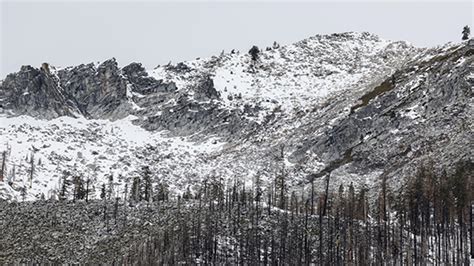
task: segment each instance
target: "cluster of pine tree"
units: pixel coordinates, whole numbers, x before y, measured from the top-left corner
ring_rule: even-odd
[[[469,265],[470,257],[474,257],[473,242],[473,213],[474,197],[473,162],[463,162],[451,173],[436,174],[427,167],[420,168],[404,187],[395,193],[389,187],[385,178],[373,192],[366,188],[356,189],[351,184],[348,188],[341,185],[337,192],[316,193],[312,185],[309,193],[288,193],[284,175],[279,175],[269,187],[264,188],[258,176],[251,190],[237,180],[230,186],[225,186],[220,178],[209,178],[195,194],[188,191],[174,202],[174,219],[169,221],[156,233],[132,245],[127,254],[115,259],[116,263],[163,264],[192,263],[233,264],[283,264],[300,265],[304,264],[339,265],[427,265]],[[161,197],[160,201],[169,200]],[[376,195],[375,199],[368,196]]]
[[[177,198],[170,197],[168,188],[165,183],[152,180],[152,172],[145,166],[126,188],[122,196],[115,192],[113,175],[102,187],[103,210],[104,224],[109,228],[110,214],[113,210],[114,225],[121,216],[123,220],[120,226],[127,227],[130,219],[126,212],[127,208],[119,209],[119,205],[132,206],[146,204],[147,208],[153,208],[165,202],[170,208],[163,209],[163,217],[174,217],[158,225],[159,229],[144,239],[139,239],[130,246],[127,253],[115,259],[115,263],[136,264],[175,264],[179,263],[246,264],[264,264],[385,265],[469,265],[470,259],[474,259],[473,213],[474,201],[474,162],[465,160],[449,171],[433,171],[434,167],[427,165],[419,168],[414,176],[409,177],[402,188],[395,191],[391,189],[386,178],[382,178],[380,184],[371,188],[340,185],[337,191],[329,191],[329,174],[326,178],[326,190],[317,193],[312,182],[307,190],[299,192],[289,188],[284,168],[270,184],[263,184],[259,176],[255,177],[252,189],[237,179],[231,184],[226,184],[223,178],[213,177],[208,179],[195,191],[188,190]],[[69,172],[64,172],[59,198],[64,201],[68,199],[89,201],[90,194],[93,190],[90,179],[86,180]],[[115,201],[110,208],[110,201]]]

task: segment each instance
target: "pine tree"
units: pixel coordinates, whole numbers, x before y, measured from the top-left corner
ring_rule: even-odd
[[[286,182],[286,174],[287,173],[283,172],[279,174],[278,174],[275,181],[275,186],[278,191],[278,207],[283,210],[286,209],[286,198],[288,191],[287,185]]]
[[[114,191],[114,178],[112,173],[107,176],[108,182],[108,184],[106,194],[106,198],[110,200],[111,198],[112,200],[115,189]]]
[[[193,195],[192,194],[189,186],[187,186],[186,191],[183,193],[182,198],[185,200],[189,200],[193,198]]]
[[[141,201],[141,193],[140,189],[141,185],[141,180],[139,176],[135,176],[133,179],[133,181],[131,191],[130,199],[135,202],[140,201]]]
[[[119,203],[119,197],[117,197],[115,198],[114,211],[114,223],[117,224],[118,209]]]
[[[278,207],[281,209],[286,209],[287,201],[288,188],[287,185],[287,174],[285,166],[285,161],[284,148],[285,146],[283,144],[278,147],[278,154],[275,155],[275,159],[280,165],[280,173],[277,174],[275,180],[275,193],[278,193],[278,196],[274,198],[278,198]]]
[[[249,53],[251,56],[253,62],[256,62],[259,58],[260,51],[258,47],[254,45],[249,51]]]
[[[85,198],[86,196],[86,190],[84,187],[84,183],[82,177],[79,175],[78,175],[74,177],[73,182],[74,186],[74,190],[73,199],[76,200],[81,200]]]
[[[68,189],[70,184],[70,182],[68,179],[68,178],[70,174],[68,171],[64,171],[63,173],[61,185],[61,188],[59,196],[59,200],[63,201],[67,200],[68,193]]]
[[[0,182],[3,182],[5,178],[6,174],[6,167],[7,153],[8,152],[4,151],[2,153],[2,163],[0,171]]]
[[[465,253],[465,249],[467,246],[467,235],[465,225],[465,212],[469,204],[469,193],[468,189],[469,179],[474,177],[473,172],[473,167],[468,162],[460,161],[456,166],[455,172],[452,176],[452,187],[455,204],[457,215],[457,219],[459,226],[459,247],[457,251],[459,255]]]
[[[101,189],[100,198],[105,200],[107,196],[107,192],[105,183],[103,183]]]
[[[11,186],[12,186],[14,181],[15,181],[16,175],[16,168],[15,163],[12,168],[11,172],[7,179],[8,184]]]
[[[326,216],[327,207],[328,203],[329,193],[330,175],[330,173],[329,172],[326,178],[326,184],[324,198],[324,203],[323,207],[322,216]]]
[[[22,201],[25,201],[26,200],[27,192],[27,188],[24,186],[20,188],[20,195],[22,199]]]
[[[464,26],[462,33],[462,40],[468,40],[470,35],[470,28],[467,24],[466,26]]]
[[[152,179],[151,181],[152,175],[151,171],[148,166],[143,166],[142,169],[142,174],[144,185],[143,194],[144,192],[143,198],[146,202],[150,202],[152,199]]]
[[[281,46],[275,41],[274,41],[272,47],[273,49],[277,49]]]
[[[161,182],[156,185],[156,191],[155,200],[158,201],[167,201],[168,199],[168,194],[169,194],[167,185],[162,182]]]
[[[87,178],[86,183],[86,187],[85,194],[86,202],[90,201],[89,200],[90,188],[90,180],[91,182],[90,178]]]
[[[33,152],[30,157],[30,162],[29,179],[29,186],[31,189],[32,185],[33,179],[35,172],[35,167],[34,156],[34,152]]]

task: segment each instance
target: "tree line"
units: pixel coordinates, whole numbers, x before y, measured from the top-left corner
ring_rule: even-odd
[[[156,204],[161,201],[174,202],[176,219],[171,220],[157,233],[132,245],[127,254],[115,259],[116,263],[154,263],[165,264],[188,263],[236,264],[353,265],[427,265],[469,265],[470,258],[474,258],[473,241],[473,213],[474,197],[473,162],[459,162],[453,172],[436,173],[428,166],[420,167],[417,171],[400,190],[393,191],[388,184],[388,180],[384,177],[377,187],[356,189],[352,184],[348,186],[340,185],[337,191],[316,192],[313,185],[306,192],[289,191],[285,183],[285,175],[280,175],[264,187],[257,176],[251,189],[237,179],[230,185],[224,185],[223,179],[216,177],[208,178],[199,190],[193,193],[188,190],[180,197],[175,199],[161,198]]]
[[[139,174],[134,177],[121,194],[116,193],[113,174],[100,188],[100,197],[104,203],[103,214],[104,224],[108,225],[113,220],[116,225],[118,217],[125,217],[122,223],[127,224],[127,214],[119,212],[118,203],[133,206],[146,204],[148,209],[165,202],[174,206],[167,216],[176,217],[160,227],[159,232],[137,242],[129,247],[129,252],[114,260],[118,263],[136,263],[157,262],[165,264],[181,263],[284,264],[356,265],[378,264],[445,265],[469,265],[470,258],[474,259],[473,215],[474,199],[474,164],[470,161],[461,161],[452,170],[434,171],[433,165],[425,164],[406,180],[400,189],[394,190],[385,176],[381,177],[380,183],[373,187],[357,187],[341,184],[336,191],[329,191],[330,175],[326,176],[326,185],[323,191],[315,190],[314,181],[305,189],[297,190],[290,188],[284,168],[269,182],[264,183],[257,173],[250,188],[237,178],[230,184],[216,176],[207,178],[200,187],[194,190],[188,188],[180,196],[172,197],[166,183],[155,180],[149,167],[143,166]],[[92,181],[65,171],[58,199],[65,201],[70,199],[88,201],[95,198]]]

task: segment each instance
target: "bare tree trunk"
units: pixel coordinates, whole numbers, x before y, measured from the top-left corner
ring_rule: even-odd
[[[32,153],[30,160],[30,171],[29,176],[30,186],[29,185],[30,189],[32,186],[32,182],[34,174],[35,169],[34,160],[34,153]]]
[[[323,229],[322,225],[323,221],[323,208],[320,203],[318,208],[319,214],[319,235],[318,233],[319,239],[319,256],[318,261],[319,259],[319,264],[322,265],[324,264],[323,255]]]
[[[314,179],[312,179],[311,184],[311,215],[314,215]]]
[[[6,171],[6,151],[3,151],[2,154],[2,165],[0,173],[0,182],[3,182],[6,175],[5,173]]]
[[[474,259],[474,241],[473,222],[474,224],[473,215],[473,207],[474,203],[473,205],[472,201],[469,207],[470,207],[470,251],[471,259]]]
[[[328,194],[330,178],[330,172],[327,177],[326,182],[325,194],[323,210],[322,215],[325,216],[326,216],[326,212],[328,200]]]

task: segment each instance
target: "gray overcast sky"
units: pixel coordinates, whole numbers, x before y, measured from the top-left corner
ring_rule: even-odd
[[[283,44],[291,43],[316,34],[351,31],[368,31],[390,40],[406,40],[418,46],[431,46],[460,40],[462,27],[473,24],[473,1],[456,2],[452,1],[441,2],[417,1],[363,2],[354,1],[346,2],[270,2],[185,2],[117,1],[84,2],[8,1],[0,0],[1,18],[0,53],[1,62],[0,80],[8,73],[18,71],[21,65],[29,64],[37,67],[44,61],[54,65],[67,66],[100,61],[115,57],[122,67],[133,61],[142,62],[147,69],[170,61],[175,62],[219,54],[223,49],[227,51],[235,48],[246,52],[251,45],[268,46],[275,40]]]

